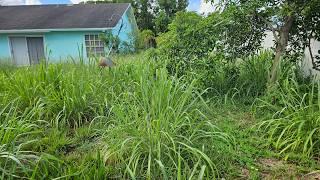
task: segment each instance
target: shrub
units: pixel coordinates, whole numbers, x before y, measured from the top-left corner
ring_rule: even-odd
[[[155,48],[156,46],[155,34],[150,30],[144,30],[140,32],[139,32],[136,43],[136,49],[142,50],[151,48]]]

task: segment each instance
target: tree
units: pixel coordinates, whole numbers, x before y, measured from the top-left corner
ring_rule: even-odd
[[[167,16],[171,17],[174,16],[175,13],[179,11],[184,11],[188,5],[188,1],[186,0],[158,0],[159,8],[165,12]]]
[[[153,0],[133,0],[132,4],[135,10],[135,14],[139,28],[142,30],[149,29],[154,31],[154,19],[155,17],[154,8],[152,4],[154,3]]]
[[[132,6],[135,12],[135,15],[138,27],[143,30],[145,29],[149,29],[154,30],[154,22],[155,14],[153,8],[155,8],[151,5],[155,2],[152,0],[89,0],[91,1],[81,2],[84,3],[93,3],[97,4],[102,3],[131,3]]]
[[[232,20],[235,20],[233,24],[236,25],[240,23],[236,20],[250,20],[251,28],[240,29],[236,28],[232,25],[230,27],[231,34],[238,34],[239,31],[245,32],[238,35],[243,36],[242,40],[246,40],[249,34],[251,43],[255,43],[261,41],[261,34],[268,30],[272,31],[275,41],[276,46],[275,49],[275,55],[269,79],[269,84],[272,85],[277,81],[277,76],[279,69],[281,58],[288,50],[288,45],[294,45],[295,48],[290,51],[300,51],[304,50],[305,46],[310,47],[310,39],[313,38],[319,39],[320,9],[320,0],[235,0],[221,0],[220,4],[223,8],[223,12],[229,13]],[[251,46],[244,41],[241,43],[246,46]],[[254,28],[255,32],[254,34],[250,34]],[[209,0],[212,4],[214,0]],[[247,21],[242,23],[248,23]],[[248,30],[248,32],[244,31]]]
[[[157,33],[160,33],[167,32],[168,28],[168,24],[170,24],[171,20],[171,19],[164,11],[160,11],[160,12],[154,20],[155,25],[155,29]]]
[[[188,6],[188,0],[157,0],[158,6],[159,7],[155,7],[155,11],[157,15],[155,18],[154,22],[155,24],[156,33],[160,33],[167,32],[168,28],[168,26],[171,22],[177,12],[181,11],[185,11],[187,6]]]
[[[85,2],[81,3],[130,3],[135,11],[135,15],[136,19],[139,29],[143,30],[147,30],[147,29],[151,30],[157,34],[167,31],[168,25],[171,21],[176,13],[176,12],[180,11],[184,11],[188,5],[188,0],[92,0]]]

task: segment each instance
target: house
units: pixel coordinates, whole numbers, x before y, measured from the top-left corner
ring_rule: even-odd
[[[26,65],[37,64],[42,60],[46,60],[50,62],[56,62],[65,60],[71,57],[87,59],[91,56],[103,56],[109,51],[111,44],[105,44],[101,37],[101,34],[112,35],[119,38],[119,47],[120,51],[133,50],[134,36],[137,31],[137,26],[131,5],[127,3],[117,3],[115,4],[89,4],[67,5],[43,5],[21,6],[0,6],[0,61],[10,60],[17,65]]]

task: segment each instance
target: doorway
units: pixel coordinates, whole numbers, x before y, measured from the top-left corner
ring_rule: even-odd
[[[11,51],[14,63],[18,66],[24,66],[29,65],[36,64],[40,63],[41,60],[45,59],[43,37],[10,37]]]

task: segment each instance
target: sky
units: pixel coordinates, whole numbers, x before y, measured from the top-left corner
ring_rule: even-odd
[[[43,4],[61,4],[78,3],[83,0],[0,0],[0,4],[5,5],[24,5]],[[207,14],[213,11],[214,10],[213,5],[209,4],[211,3],[206,3],[205,0],[189,0],[189,5],[187,9],[190,11],[195,11],[201,14]]]

